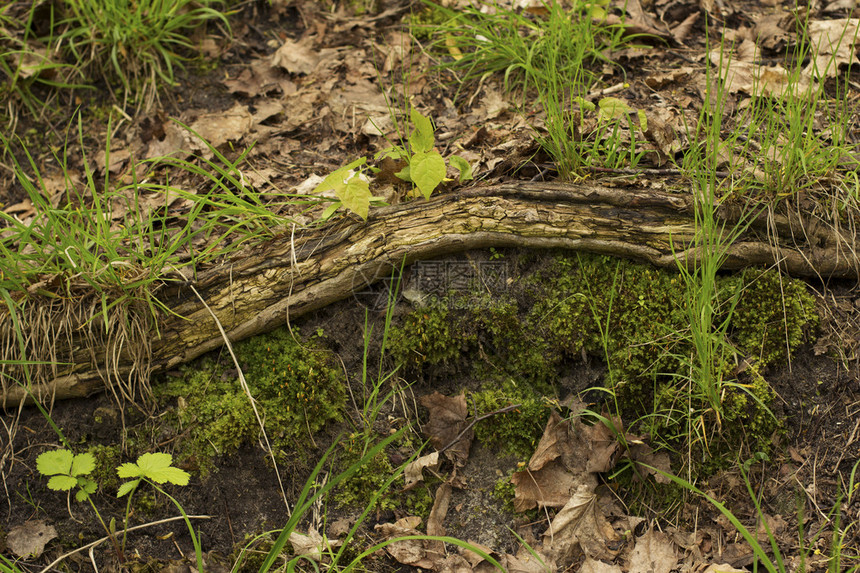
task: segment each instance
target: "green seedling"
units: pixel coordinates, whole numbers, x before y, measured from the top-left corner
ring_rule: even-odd
[[[108,535],[120,562],[125,561],[123,548],[117,540],[115,521],[111,520],[110,525],[106,524],[102,516],[90,496],[97,491],[97,483],[88,476],[95,470],[95,457],[90,453],[73,454],[70,450],[62,449],[42,453],[37,459],[37,469],[43,476],[51,476],[48,483],[48,487],[53,490],[71,492],[74,488],[78,488],[75,498],[79,502],[88,501],[101,525]],[[71,507],[68,512],[71,516]]]
[[[77,501],[81,502],[87,500],[91,494],[95,493],[97,485],[91,478],[87,477],[95,468],[95,459],[90,453],[74,454],[67,450],[56,450],[41,454],[37,459],[37,469],[42,475],[51,476],[48,483],[49,488],[56,491],[70,491],[75,488],[79,488],[75,496]]]
[[[375,159],[379,160],[389,158],[403,162],[407,165],[395,174],[399,179],[412,184],[427,200],[446,178],[447,166],[445,159],[435,148],[435,129],[431,120],[413,108],[410,111],[410,118],[413,128],[404,145],[392,145],[376,154]],[[321,216],[321,220],[328,220],[340,207],[344,206],[364,219],[368,216],[371,203],[381,204],[382,198],[373,196],[369,186],[369,172],[375,172],[366,165],[366,158],[360,158],[329,174],[314,190],[312,194],[317,195],[329,191],[334,192],[338,200],[327,207]],[[472,179],[471,165],[464,158],[454,155],[447,162],[459,172],[459,183]]]
[[[426,200],[445,179],[447,169],[445,161],[439,152],[434,149],[435,143],[435,130],[431,120],[413,108],[410,111],[410,118],[413,128],[408,138],[408,148],[400,146],[392,146],[380,152],[376,157],[380,158],[389,157],[406,162],[407,166],[394,175],[415,185]],[[471,178],[471,168],[466,160],[458,156],[453,156],[450,161],[452,166],[458,169],[460,183]]]
[[[184,486],[189,483],[190,475],[185,471],[172,466],[172,455],[164,453],[147,453],[140,456],[136,463],[124,463],[117,468],[117,473],[121,479],[132,479],[120,486],[116,497],[129,496],[126,511],[126,523],[131,509],[131,494],[137,490],[141,483],[148,483],[159,493],[168,498],[177,508],[186,524],[195,550],[195,554],[199,571],[203,571],[202,549],[199,535],[195,531],[187,514],[179,502],[159,486],[168,483]],[[122,541],[125,546],[125,530]]]
[[[52,490],[69,492],[77,487],[76,501],[89,501],[94,512],[113,545],[120,563],[125,561],[124,554],[127,529],[123,529],[123,538],[121,544],[117,539],[116,524],[114,518],[107,524],[90,496],[97,491],[97,483],[88,476],[95,470],[95,457],[89,453],[73,454],[70,450],[62,449],[43,453],[37,459],[37,469],[42,475],[51,476],[47,485]],[[157,491],[174,503],[185,521],[194,544],[198,567],[202,571],[202,552],[199,539],[194,530],[186,513],[177,500],[164,491],[159,485],[170,483],[183,486],[189,483],[190,475],[183,470],[172,466],[172,455],[164,453],[147,453],[140,456],[136,463],[125,463],[116,468],[120,478],[132,480],[122,484],[118,491],[117,497],[129,496],[124,520],[127,525],[131,509],[132,495],[143,482],[149,483]]]

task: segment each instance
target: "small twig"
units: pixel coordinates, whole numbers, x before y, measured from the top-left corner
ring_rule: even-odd
[[[438,453],[442,453],[457,443],[463,436],[470,429],[478,422],[489,417],[499,414],[506,413],[521,407],[523,405],[518,403],[518,404],[511,405],[477,417],[472,420],[449,444],[438,450]]]
[[[69,557],[80,552],[89,550],[110,539],[108,535],[95,541],[76,549],[62,555],[56,559],[40,571],[40,573],[46,573],[59,563]],[[186,519],[184,516],[176,516],[136,526],[130,527],[118,532],[123,534],[145,528],[170,522]],[[188,515],[187,519],[211,519],[211,516],[205,515]]]
[[[95,573],[98,573],[99,570],[97,564],[95,560],[94,553],[95,546],[91,546],[89,549],[88,554]]]

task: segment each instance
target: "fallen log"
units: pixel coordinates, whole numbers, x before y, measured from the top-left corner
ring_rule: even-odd
[[[33,366],[31,394],[42,400],[83,397],[108,387],[146,385],[151,374],[176,367],[224,344],[208,305],[233,342],[266,331],[351,295],[355,288],[388,274],[402,264],[476,248],[499,247],[562,248],[633,258],[666,268],[675,267],[677,260],[695,261],[702,255],[695,246],[696,227],[693,197],[651,190],[606,187],[595,183],[514,183],[466,189],[455,193],[373,210],[367,222],[350,215],[322,227],[279,236],[200,274],[193,284],[200,298],[186,285],[167,286],[156,294],[169,311],[159,318],[158,337],[151,336],[155,325],[143,321],[114,335],[86,336],[95,327],[80,328],[89,318],[80,316],[53,328],[49,353],[32,344],[27,358],[53,362],[48,366]],[[752,265],[778,265],[784,272],[801,277],[858,277],[857,237],[801,216],[760,213],[750,219],[749,228],[730,246],[724,268],[735,269]],[[1,404],[8,407],[29,399],[20,383],[22,374],[4,369]],[[21,358],[11,317],[7,314],[0,325],[7,360]],[[742,208],[718,210],[719,224],[731,229],[745,220]]]

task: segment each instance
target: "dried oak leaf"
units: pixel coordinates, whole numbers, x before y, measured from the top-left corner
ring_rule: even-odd
[[[468,458],[471,443],[474,437],[474,430],[470,428],[464,432],[468,424],[467,420],[468,410],[465,394],[454,397],[448,397],[438,392],[421,397],[421,404],[428,409],[430,414],[428,422],[423,426],[423,431],[437,450],[444,450],[445,455],[458,465],[463,465]]]

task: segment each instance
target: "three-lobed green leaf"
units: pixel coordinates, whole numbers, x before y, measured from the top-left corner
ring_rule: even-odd
[[[36,460],[37,470],[43,475],[51,477],[48,482],[48,488],[57,491],[69,491],[76,487],[80,488],[76,495],[77,501],[82,501],[97,490],[97,484],[91,479],[87,477],[95,468],[95,457],[89,453],[74,454],[68,450],[62,449],[41,453]]]
[[[118,476],[123,479],[135,478],[131,481],[121,484],[116,497],[122,497],[133,491],[139,485],[140,481],[145,479],[159,484],[170,483],[183,486],[189,484],[190,473],[172,466],[172,455],[164,453],[147,453],[140,456],[136,463],[124,463],[117,468]]]

